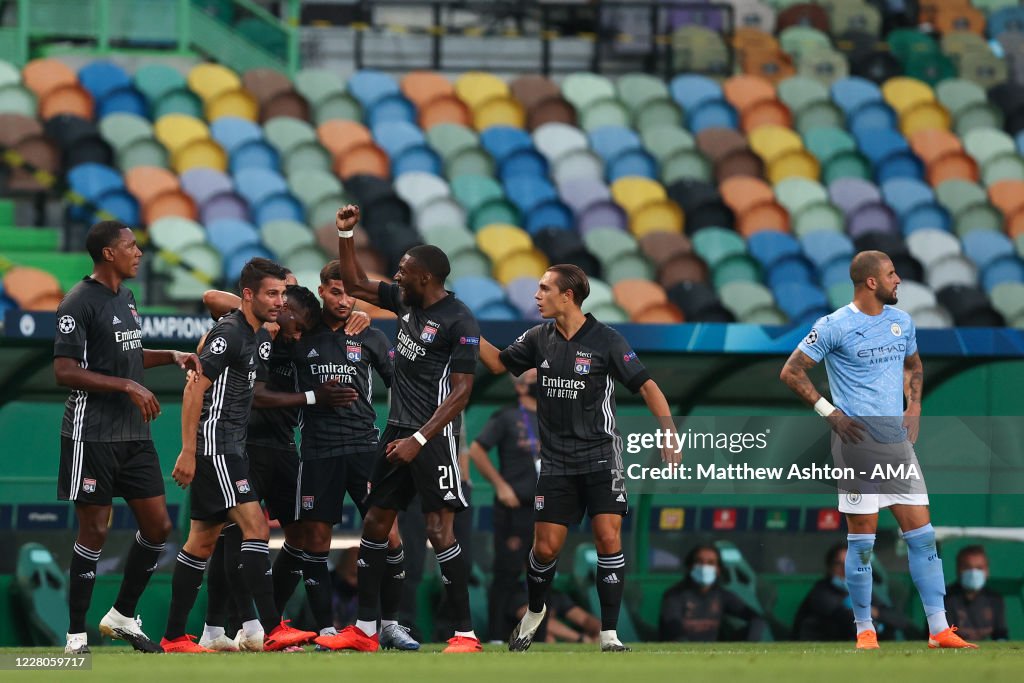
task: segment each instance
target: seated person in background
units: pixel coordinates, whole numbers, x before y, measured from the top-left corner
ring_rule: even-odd
[[[793,636],[795,640],[808,641],[842,641],[854,638],[856,633],[851,602],[846,583],[845,572],[846,542],[833,545],[825,555],[826,575],[815,583],[801,604],[794,620]],[[877,631],[880,638],[892,638],[894,630],[902,630],[908,639],[920,634],[911,621],[897,611],[880,604],[877,593],[872,592],[872,618],[878,626]]]
[[[601,620],[576,603],[569,595],[553,588],[549,598],[547,615],[535,635],[534,642],[554,643],[559,642],[582,643],[600,643]],[[527,592],[523,589],[509,599],[509,605],[518,605],[517,608],[509,610],[508,618],[517,622],[522,619],[528,607]]]
[[[358,598],[357,568],[358,552],[358,547],[351,547],[343,550],[338,560],[335,570],[331,575],[333,592],[332,607],[333,620],[335,628],[339,630],[355,623]]]
[[[667,590],[662,598],[659,629],[661,641],[684,641],[713,642],[723,640],[760,640],[766,623],[757,613],[737,596],[719,585],[721,558],[718,549],[710,545],[698,545],[686,556],[687,577]],[[734,617],[746,622],[746,628],[736,632],[728,627],[724,617]]]
[[[989,563],[984,548],[978,544],[964,547],[957,555],[956,561],[958,581],[947,587],[945,599],[946,610],[958,626],[959,631],[969,640],[1008,640],[1008,630],[1003,597],[985,586],[989,573]]]

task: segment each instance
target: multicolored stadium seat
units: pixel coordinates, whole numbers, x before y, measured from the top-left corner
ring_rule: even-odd
[[[424,241],[444,248],[452,260],[451,288],[483,319],[537,318],[532,296],[537,278],[551,262],[576,262],[592,277],[592,294],[584,307],[610,322],[738,321],[764,324],[807,323],[849,300],[848,263],[855,251],[878,247],[891,255],[903,280],[901,302],[921,326],[1024,325],[1024,38],[1024,10],[1011,1],[919,2],[917,16],[880,0],[806,3],[730,0],[737,30],[725,38],[721,11],[677,10],[670,16],[680,74],[667,82],[640,72],[613,77],[575,72],[557,81],[531,74],[507,82],[489,73],[467,72],[452,79],[425,70],[394,76],[364,69],[347,78],[323,69],[301,70],[293,79],[264,68],[239,75],[217,64],[198,64],[186,73],[152,63],[131,74],[111,61],[95,60],[76,71],[54,59],[34,60],[21,69],[0,62],[0,144],[86,201],[68,208],[68,221],[85,224],[109,214],[143,229],[153,250],[151,269],[164,280],[154,299],[191,304],[211,282],[232,283],[245,260],[257,254],[277,258],[309,286],[334,249],[332,223],[337,206],[358,201],[365,215],[357,252],[367,272],[391,273],[406,248]],[[4,238],[2,249],[8,263],[0,306],[53,309],[65,284],[31,269],[55,245],[51,231],[40,242]],[[45,191],[47,176],[16,167],[0,179],[10,191]]]

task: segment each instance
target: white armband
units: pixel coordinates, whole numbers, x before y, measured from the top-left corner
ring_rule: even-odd
[[[420,431],[416,431],[412,436],[421,446],[426,446],[427,440],[424,436]]]
[[[314,405],[316,402],[316,396],[314,391],[310,390],[305,392],[306,401],[307,405]]]
[[[829,402],[823,395],[815,404],[813,408],[814,410],[819,416],[826,417],[832,414],[836,409],[834,405]]]
[[[344,230],[338,229],[338,237],[344,239],[351,239],[354,235],[354,230]]]

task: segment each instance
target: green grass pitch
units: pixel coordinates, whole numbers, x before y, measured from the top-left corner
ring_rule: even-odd
[[[569,645],[536,645],[527,653],[510,653],[500,645],[486,646],[484,654],[440,655],[441,645],[428,645],[420,653],[286,653],[191,655],[140,655],[120,647],[95,647],[91,671],[64,672],[42,671],[0,671],[0,681],[72,681],[76,683],[131,681],[179,683],[335,682],[384,683],[407,681],[411,683],[501,683],[505,681],[532,683],[651,682],[655,681],[733,683],[740,681],[772,682],[855,683],[925,683],[1020,682],[1024,673],[1024,642],[986,643],[977,651],[929,651],[924,642],[883,643],[880,651],[856,652],[851,644],[818,643],[716,644],[638,644],[631,653],[600,653],[595,646]],[[63,652],[55,648],[0,648],[0,658],[8,665],[13,655],[57,655]]]

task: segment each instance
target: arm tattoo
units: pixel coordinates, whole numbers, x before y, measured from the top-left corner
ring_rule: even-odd
[[[909,402],[921,402],[923,391],[923,365],[918,354],[914,354],[905,360],[904,373],[904,380],[905,394]]]
[[[821,395],[807,375],[807,371],[814,367],[818,363],[797,348],[791,355],[787,361],[781,374],[782,381],[807,404],[813,406]]]

